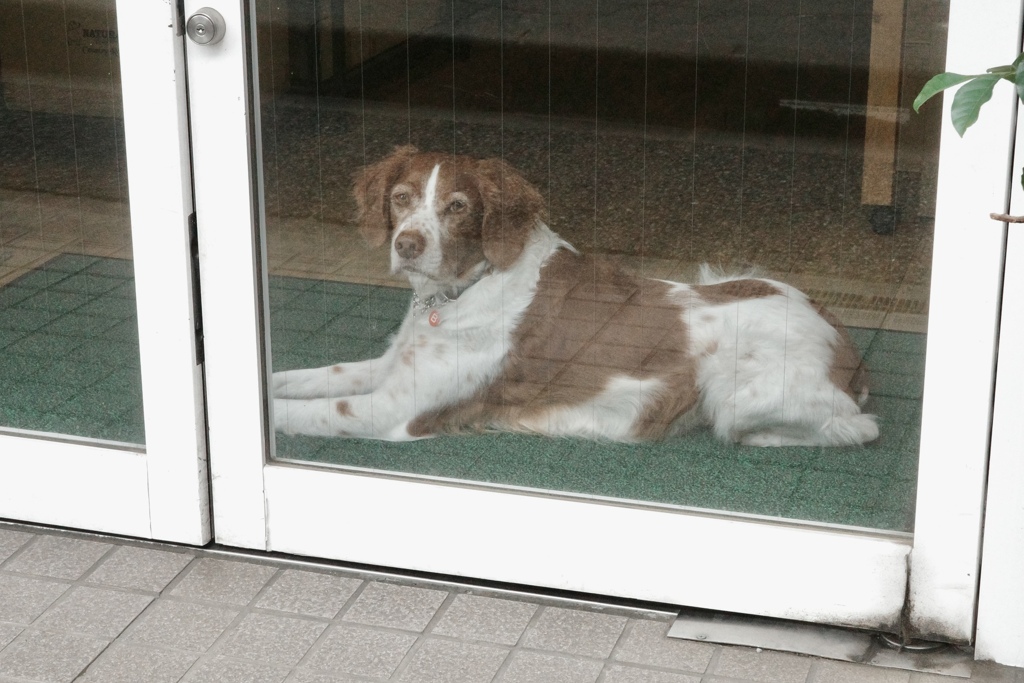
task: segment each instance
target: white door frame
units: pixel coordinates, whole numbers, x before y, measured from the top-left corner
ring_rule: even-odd
[[[911,603],[910,624],[919,634],[951,637],[964,642],[972,638],[978,585],[985,488],[1004,253],[1004,232],[988,215],[1008,205],[1015,120],[1015,94],[1009,84],[1000,84],[976,125],[961,139],[952,127],[949,114],[952,97],[944,96],[937,196],[917,507],[909,595]],[[1021,43],[1020,0],[952,0],[950,12],[946,70],[959,73],[984,73],[986,68],[1013,61]]]
[[[186,0],[186,13],[212,3],[228,21],[227,38],[215,47],[188,46],[197,206],[201,238],[204,312],[225,318],[207,329],[208,392],[215,523],[218,542],[239,546],[778,617],[890,630],[900,627],[909,576],[912,595],[911,623],[920,633],[965,643],[972,638],[998,304],[1002,241],[987,224],[993,189],[1006,187],[1007,121],[998,99],[964,142],[943,135],[939,189],[962,188],[940,199],[935,241],[935,282],[932,299],[916,536],[727,513],[612,501],[400,475],[271,462],[266,420],[263,307],[257,293],[265,284],[261,242],[255,237],[258,145],[258,110],[248,108],[250,92],[244,61],[256,50],[242,41],[245,0]],[[950,65],[1001,63],[1019,42],[1014,28],[1020,3],[1001,0],[953,0]]]
[[[0,434],[0,517],[190,544],[204,544],[210,537],[202,374],[202,367],[196,361],[188,216],[192,213],[191,180],[182,36],[176,34],[175,5],[164,0],[117,0],[122,83],[145,422],[145,449],[99,441],[12,430]]]
[[[1024,518],[1024,354],[1024,225],[1001,226],[994,221],[988,229],[1006,234],[1007,244],[999,342],[1000,353],[997,375],[988,483],[976,637],[976,657],[1016,667],[1024,667]],[[1024,161],[1024,126],[1018,126],[1011,173],[1009,214],[1024,215],[1024,191],[1017,179]],[[1024,115],[1024,105],[1018,104],[1017,119]],[[1004,89],[1010,84],[999,84]]]

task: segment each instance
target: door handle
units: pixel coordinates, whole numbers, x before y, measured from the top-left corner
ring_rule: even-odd
[[[208,7],[203,7],[190,16],[186,25],[186,33],[193,42],[200,45],[212,45],[221,41],[226,31],[226,26],[222,15],[215,9]]]

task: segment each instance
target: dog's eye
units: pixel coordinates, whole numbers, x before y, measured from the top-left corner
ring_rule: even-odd
[[[392,202],[399,206],[406,206],[409,202],[409,194],[404,192],[400,192],[402,193],[397,193],[392,196]]]
[[[463,210],[467,207],[467,203],[463,200],[459,199],[455,199],[450,203],[448,208],[450,212],[455,213],[459,212]]]

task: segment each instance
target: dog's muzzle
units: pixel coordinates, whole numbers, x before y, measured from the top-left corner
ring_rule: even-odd
[[[426,245],[426,241],[422,233],[416,230],[404,230],[396,236],[393,246],[395,253],[401,258],[406,261],[414,260],[424,252]]]

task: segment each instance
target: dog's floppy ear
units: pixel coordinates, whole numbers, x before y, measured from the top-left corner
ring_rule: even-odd
[[[482,249],[489,262],[501,271],[509,268],[520,256],[537,221],[544,219],[544,201],[538,190],[517,171],[500,159],[489,159],[478,162],[477,169],[481,179],[480,193],[483,201]]]
[[[391,231],[390,208],[386,198],[409,161],[418,151],[415,146],[407,145],[395,148],[392,154],[377,163],[364,167],[355,174],[353,190],[357,206],[357,221],[360,233],[369,245],[373,247],[379,246],[387,240]]]

